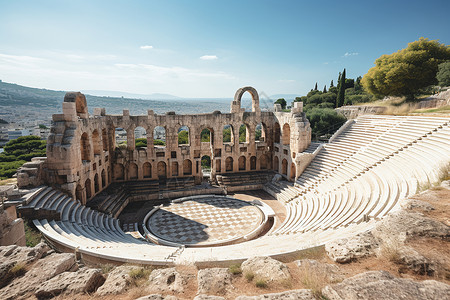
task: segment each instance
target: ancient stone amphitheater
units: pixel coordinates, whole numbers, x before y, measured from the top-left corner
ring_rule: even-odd
[[[341,238],[371,229],[376,221],[399,208],[402,200],[426,186],[438,181],[443,169],[450,162],[450,117],[367,115],[348,121],[325,143],[311,143],[311,130],[300,103],[296,103],[291,112],[284,112],[276,105],[273,112],[259,110],[258,92],[250,86],[237,90],[230,112],[193,115],[157,114],[150,110],[144,116],[131,116],[126,109],[122,115],[106,115],[104,109],[94,109],[93,115],[89,115],[85,98],[81,93],[67,93],[63,103],[63,114],[53,115],[53,123],[47,145],[47,157],[34,159],[19,170],[18,181],[21,186],[35,187],[21,200],[20,215],[31,219],[51,245],[62,251],[74,252],[86,261],[167,265],[181,263],[205,264],[239,262],[251,257],[265,255],[279,258]],[[226,195],[237,191],[263,190],[275,197],[280,205],[277,209],[262,200],[242,201]],[[154,203],[154,207],[132,222],[121,224],[118,217],[125,207],[136,202]],[[252,97],[252,112],[241,109],[241,96],[248,91]],[[135,137],[143,131],[148,143],[143,147],[135,147]],[[188,143],[179,145],[178,137],[181,127],[188,132]],[[202,169],[201,161],[207,155],[210,160],[210,170]],[[245,126],[245,141],[238,140],[241,123]],[[207,128],[210,142],[202,141],[201,134]],[[231,140],[224,140],[223,129],[230,129]],[[166,145],[154,145],[155,138],[163,139]],[[127,141],[121,145],[116,144],[119,137]],[[285,216],[280,219],[280,206]]]

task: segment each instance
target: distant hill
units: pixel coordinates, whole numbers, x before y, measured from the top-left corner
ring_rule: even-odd
[[[276,95],[272,95],[271,94],[270,99],[278,100],[276,99],[284,98],[287,102],[288,100],[293,101],[296,97],[300,97],[302,95],[294,94],[274,94]]]
[[[218,110],[224,112],[228,112],[231,99],[213,98],[200,98],[194,99],[180,98],[172,95],[162,94],[141,95],[128,93],[116,92],[111,93],[120,93],[124,96],[99,96],[88,94],[88,91],[83,91],[86,95],[89,111],[92,113],[94,107],[105,107],[108,114],[121,114],[124,109],[129,109],[132,114],[146,114],[148,109],[154,110],[154,112],[159,114],[174,110],[178,114],[186,114],[209,113]],[[0,81],[0,106],[10,107],[16,110],[36,110],[44,112],[50,115],[61,110],[61,104],[64,98],[66,91],[57,91],[45,89],[33,88]],[[128,98],[132,96],[137,96],[141,97],[145,96],[152,97],[151,99]]]
[[[83,90],[82,93],[87,94],[95,96],[118,97],[131,98],[135,99],[162,100],[174,100],[183,99],[181,98],[173,95],[160,93],[153,93],[148,95],[142,94],[131,93],[118,91],[93,90],[92,90]]]

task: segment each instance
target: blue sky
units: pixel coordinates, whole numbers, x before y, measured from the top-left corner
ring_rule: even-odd
[[[392,53],[423,36],[432,39],[439,39],[441,43],[450,44],[450,1],[265,1],[111,1],[66,1],[62,0],[44,1],[0,0],[0,79],[28,86],[60,90],[110,90],[144,94],[166,93],[182,97],[232,97],[239,87],[250,85],[269,95],[282,93],[304,95],[318,82],[320,89],[332,79],[336,82],[337,75],[345,66],[348,78],[364,75],[380,55]]]

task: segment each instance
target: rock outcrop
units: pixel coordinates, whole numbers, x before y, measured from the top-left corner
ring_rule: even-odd
[[[198,271],[198,277],[197,275],[198,285],[198,293],[201,294],[211,295],[220,294],[225,294],[227,290],[232,288],[231,283],[232,276],[228,269],[224,268],[209,268],[207,269],[203,269]]]
[[[24,276],[16,279],[0,291],[0,299],[20,299],[27,293],[36,291],[41,285],[44,282],[63,272],[76,270],[78,267],[75,260],[75,255],[67,253],[63,253],[61,254],[52,254],[38,261],[31,270],[27,272]]]
[[[247,273],[252,273],[257,278],[268,281],[276,281],[291,280],[291,275],[289,270],[285,264],[269,257],[254,257],[249,259],[242,263],[241,268],[244,274]]]
[[[99,269],[93,269],[83,268],[75,272],[64,272],[54,277],[47,281],[42,283],[35,293],[35,296],[39,299],[44,299],[56,296],[64,292],[68,294],[90,293],[95,292],[96,289],[104,283],[105,279]]]
[[[152,271],[149,277],[148,288],[146,288],[150,291],[165,292],[176,292],[181,293],[184,289],[185,280],[178,271],[174,268],[168,268],[166,269],[156,269]]]
[[[329,257],[336,262],[341,263],[348,263],[357,259],[365,257],[374,254],[374,249],[378,246],[378,242],[370,232],[359,234],[353,237],[336,240],[326,244],[325,249]]]
[[[125,292],[128,286],[131,281],[130,272],[134,267],[128,266],[120,266],[117,267],[109,273],[103,285],[97,290],[96,295],[101,296],[119,294]]]
[[[410,279],[396,278],[387,272],[383,271],[369,271],[344,280],[343,282],[335,285],[326,286],[321,292],[328,300],[355,300],[359,299],[372,300],[386,300],[399,299],[420,300],[447,299],[450,292],[450,286],[444,283],[432,280],[417,282]]]

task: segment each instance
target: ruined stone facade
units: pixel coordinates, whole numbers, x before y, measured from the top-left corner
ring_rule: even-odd
[[[296,103],[291,112],[282,112],[279,106],[275,106],[275,112],[260,111],[258,92],[253,87],[245,87],[238,90],[232,103],[230,113],[213,112],[208,114],[186,115],[177,115],[173,113],[159,115],[148,109],[147,115],[131,116],[128,110],[124,110],[122,115],[107,115],[104,108],[94,108],[94,115],[89,115],[85,96],[78,92],[66,93],[63,104],[63,114],[53,114],[53,122],[47,144],[47,159],[42,166],[44,183],[57,187],[85,203],[113,182],[140,180],[164,180],[174,178],[193,177],[196,183],[200,183],[203,177],[201,165],[202,156],[209,156],[211,163],[211,178],[213,182],[218,174],[267,170],[273,170],[292,180],[299,176],[298,168],[300,153],[308,147],[311,141],[311,130],[300,103]],[[248,112],[241,108],[241,96],[248,91],[252,97],[252,111]],[[188,130],[188,143],[179,145],[178,136],[181,129]],[[138,135],[146,137],[147,147],[135,147],[135,139]],[[239,130],[242,124],[246,127],[245,141],[239,143]],[[201,142],[201,132],[205,129],[209,130],[210,142]],[[231,128],[231,141],[224,141],[223,129]],[[154,139],[164,139],[166,145],[154,145]],[[256,127],[261,128],[261,136],[256,140]],[[118,145],[116,141],[120,138],[120,132],[125,143]],[[165,132],[165,137],[160,138],[161,132]]]

